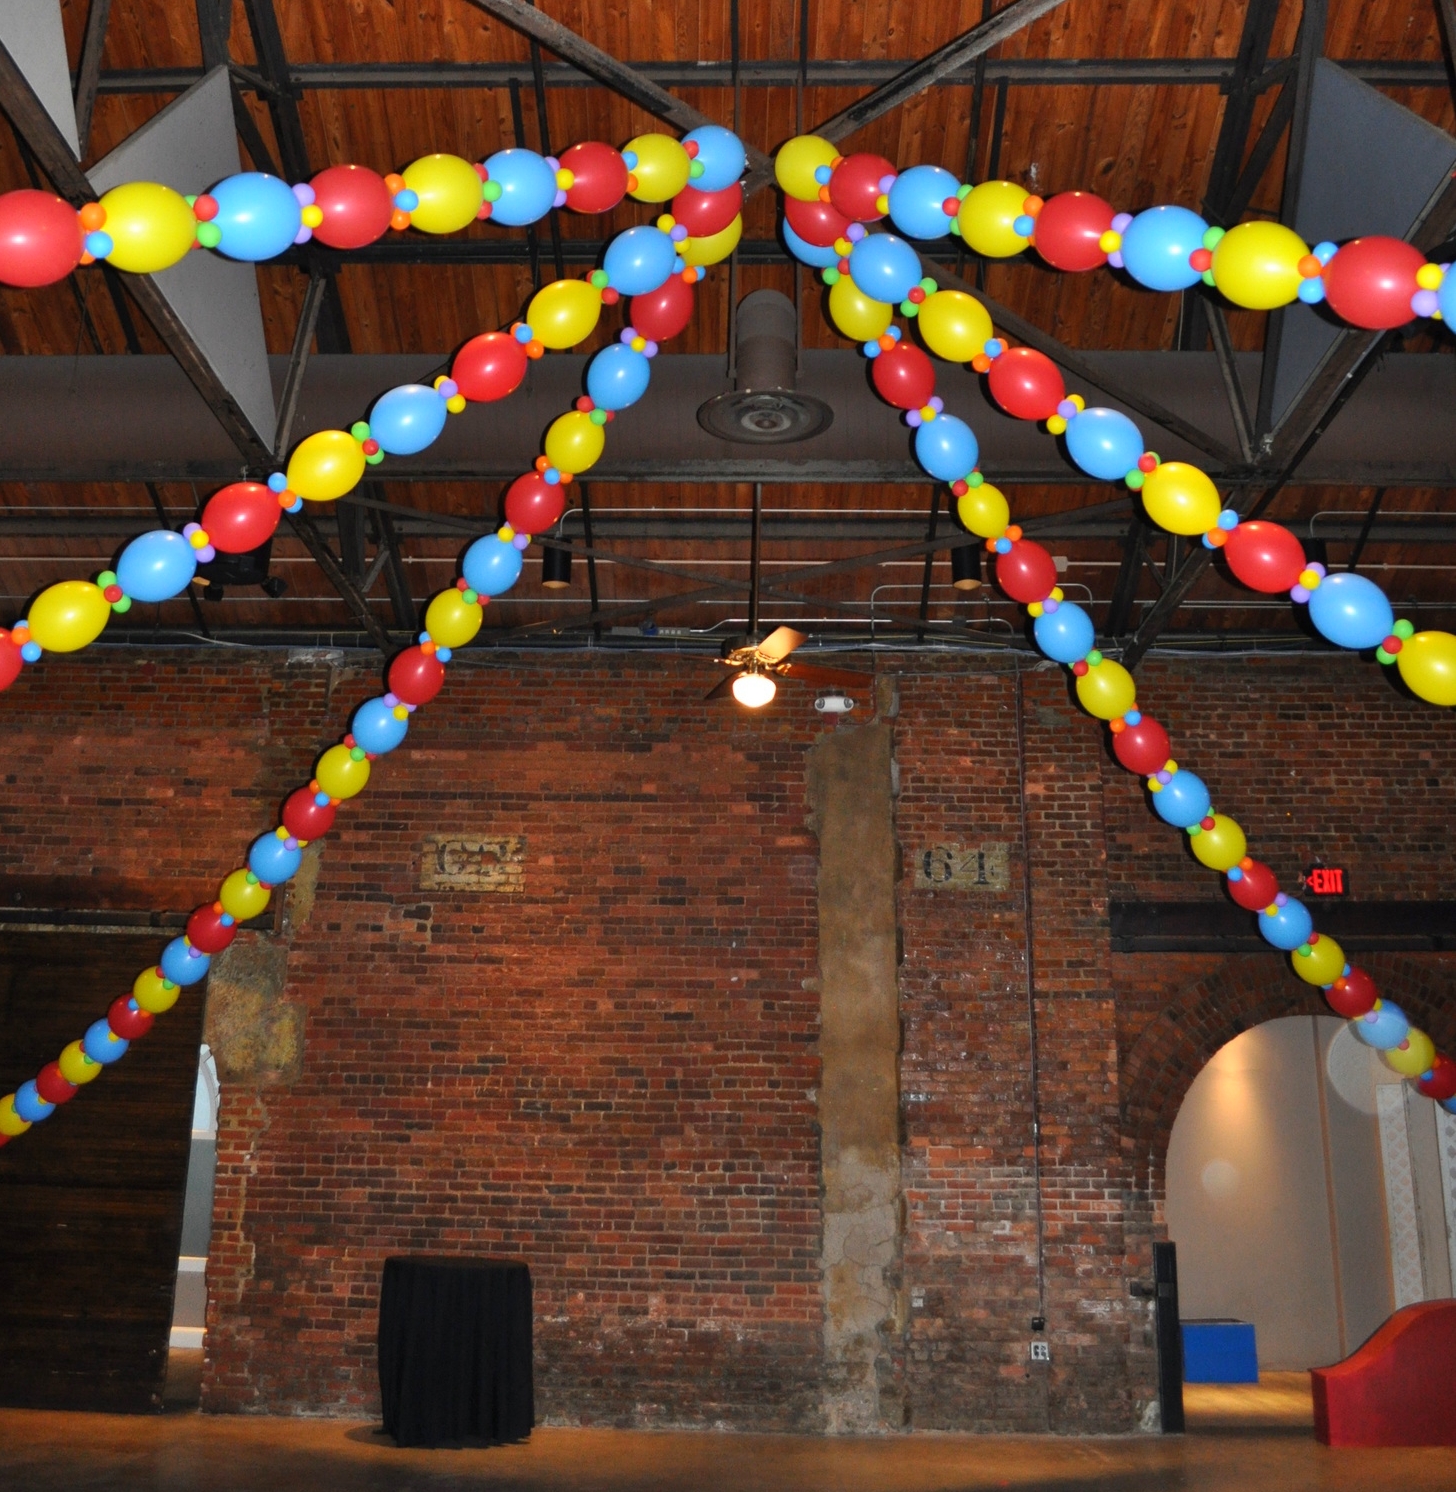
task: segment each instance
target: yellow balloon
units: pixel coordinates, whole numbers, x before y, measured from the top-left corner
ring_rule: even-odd
[[[1009,503],[1002,493],[992,484],[984,482],[979,486],[970,490],[957,501],[957,516],[964,527],[981,538],[992,539],[1001,537],[1010,521]]]
[[[1016,233],[1013,226],[1017,218],[1022,217],[1028,194],[1024,186],[1003,180],[985,182],[975,187],[962,201],[958,218],[962,238],[976,253],[995,258],[1010,257],[1022,252],[1029,246],[1029,239]]]
[[[1136,685],[1130,673],[1119,663],[1105,658],[1098,666],[1090,667],[1087,673],[1076,679],[1076,692],[1081,705],[1093,716],[1107,720],[1117,719],[1134,707],[1136,700]]]
[[[585,280],[557,280],[546,286],[534,296],[528,307],[526,319],[535,336],[546,348],[558,350],[572,347],[586,339],[595,328],[600,317],[602,303],[600,290]]]
[[[10,1093],[0,1100],[0,1133],[11,1138],[24,1134],[31,1126],[31,1122],[23,1120],[15,1110],[15,1093]]]
[[[100,1075],[104,1065],[88,1057],[83,1050],[82,1042],[78,1040],[70,1043],[63,1049],[58,1060],[58,1066],[63,1077],[69,1082],[78,1086],[88,1083]]]
[[[248,869],[240,868],[229,874],[220,887],[219,898],[225,911],[241,922],[261,914],[268,906],[271,894],[268,888],[255,878],[250,880]]]
[[[458,588],[453,587],[437,594],[430,602],[425,616],[425,629],[435,643],[453,649],[469,643],[479,631],[483,621],[483,609],[478,603],[466,601]]]
[[[100,635],[111,615],[111,608],[101,590],[91,582],[72,580],[52,585],[40,594],[30,608],[28,619],[32,639],[46,651],[69,652],[83,648]]]
[[[703,237],[690,237],[679,245],[679,252],[686,265],[705,266],[720,262],[728,257],[737,246],[742,234],[743,221],[740,213],[729,225],[715,234]]]
[[[966,363],[983,351],[985,342],[994,335],[990,316],[980,302],[963,291],[939,290],[922,302],[916,321],[922,338],[931,352],[949,361]]]
[[[668,202],[689,184],[692,161],[679,141],[667,135],[651,133],[639,136],[628,142],[622,153],[635,153],[637,163],[628,167],[637,184],[629,188],[629,194],[637,200],[649,203]]]
[[[605,443],[604,427],[593,422],[587,412],[573,411],[557,418],[548,429],[544,444],[545,453],[549,461],[560,471],[575,474],[590,468],[601,456]]]
[[[1426,1033],[1412,1026],[1409,1030],[1405,1041],[1395,1048],[1382,1051],[1381,1056],[1389,1068],[1405,1077],[1417,1079],[1430,1069],[1436,1054],[1434,1043]]]
[[[1272,221],[1254,221],[1240,224],[1223,235],[1213,250],[1211,270],[1216,287],[1233,303],[1246,308],[1266,310],[1286,305],[1295,300],[1303,280],[1297,265],[1311,251],[1293,230]]]
[[[1189,839],[1195,858],[1210,869],[1223,872],[1238,864],[1247,855],[1247,841],[1241,826],[1230,817],[1214,813],[1214,828],[1204,830]]]
[[[419,202],[410,215],[411,225],[427,233],[444,234],[459,230],[475,220],[483,201],[483,182],[470,162],[451,154],[433,154],[417,160],[405,168],[402,175],[408,189],[418,194]]]
[[[137,274],[157,273],[179,262],[190,250],[196,237],[197,220],[184,197],[167,186],[148,182],[132,182],[112,189],[101,197],[100,204],[106,211],[105,231],[114,243],[106,262],[118,269]]]
[[[1412,692],[1425,701],[1442,706],[1456,705],[1456,636],[1443,631],[1423,631],[1405,639],[1396,661],[1402,678]]]
[[[1320,934],[1318,942],[1305,945],[1310,951],[1306,954],[1296,949],[1290,955],[1290,961],[1296,975],[1305,982],[1319,986],[1330,985],[1342,974],[1346,961],[1346,957],[1340,945],[1328,935]]]
[[[140,1008],[154,1014],[164,1013],[175,1005],[181,993],[181,987],[165,979],[154,967],[143,971],[134,981],[132,994]]]
[[[870,298],[860,291],[848,275],[842,275],[831,288],[828,299],[829,315],[836,328],[845,336],[860,342],[876,339],[885,332],[891,323],[893,312],[891,305]]]
[[[312,501],[332,501],[352,490],[365,472],[366,463],[361,444],[348,431],[324,430],[309,436],[293,451],[286,472],[288,488],[300,497]]]
[[[365,755],[356,759],[351,748],[340,744],[327,749],[320,758],[315,770],[315,777],[323,791],[340,800],[351,798],[363,790],[370,778],[371,764]]]
[[[839,156],[838,147],[831,142],[816,135],[801,135],[788,140],[776,154],[774,167],[777,183],[787,195],[801,201],[817,201],[820,184],[814,174],[821,167],[829,167]]]
[[[1222,506],[1218,491],[1209,477],[1200,469],[1190,464],[1174,461],[1162,463],[1145,476],[1141,494],[1147,516],[1161,528],[1170,533],[1187,536],[1202,535],[1215,528]]]

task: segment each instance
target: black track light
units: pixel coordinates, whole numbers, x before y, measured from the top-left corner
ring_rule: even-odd
[[[979,589],[983,585],[981,551],[981,546],[977,544],[967,544],[951,549],[950,554],[953,588],[967,592]]]

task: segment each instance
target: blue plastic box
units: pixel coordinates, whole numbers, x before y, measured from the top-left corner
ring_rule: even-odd
[[[1181,1322],[1184,1365],[1184,1381],[1190,1383],[1258,1383],[1258,1364],[1254,1324],[1233,1320],[1213,1319]]]

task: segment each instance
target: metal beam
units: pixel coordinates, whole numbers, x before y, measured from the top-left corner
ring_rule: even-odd
[[[86,159],[92,117],[97,91],[110,14],[111,0],[91,0],[88,13],[75,87],[75,103],[76,125],[81,159]]]
[[[1135,511],[1126,529],[1122,559],[1111,597],[1102,633],[1109,638],[1120,638],[1126,634],[1130,621],[1146,553],[1147,524],[1141,513]]]
[[[279,405],[275,451],[276,456],[281,462],[291,442],[291,433],[320,311],[328,284],[327,276],[316,272],[310,278],[299,317]]]
[[[1244,461],[1249,463],[1253,458],[1253,426],[1243,387],[1238,375],[1232,341],[1226,317],[1220,304],[1211,300],[1205,304],[1208,326],[1240,452]]]
[[[306,510],[286,515],[293,530],[333,587],[385,657],[393,651],[394,645],[385,628],[369,606],[367,599],[352,580],[344,572],[338,560],[318,532]]]
[[[257,55],[259,72],[272,90],[267,99],[284,170],[294,182],[306,181],[311,174],[307,148],[273,0],[243,0]]]

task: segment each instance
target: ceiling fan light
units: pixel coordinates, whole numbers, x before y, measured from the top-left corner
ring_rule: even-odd
[[[746,707],[753,709],[762,708],[771,702],[776,695],[777,687],[775,681],[767,675],[755,672],[745,672],[735,678],[731,687],[735,700]]]

